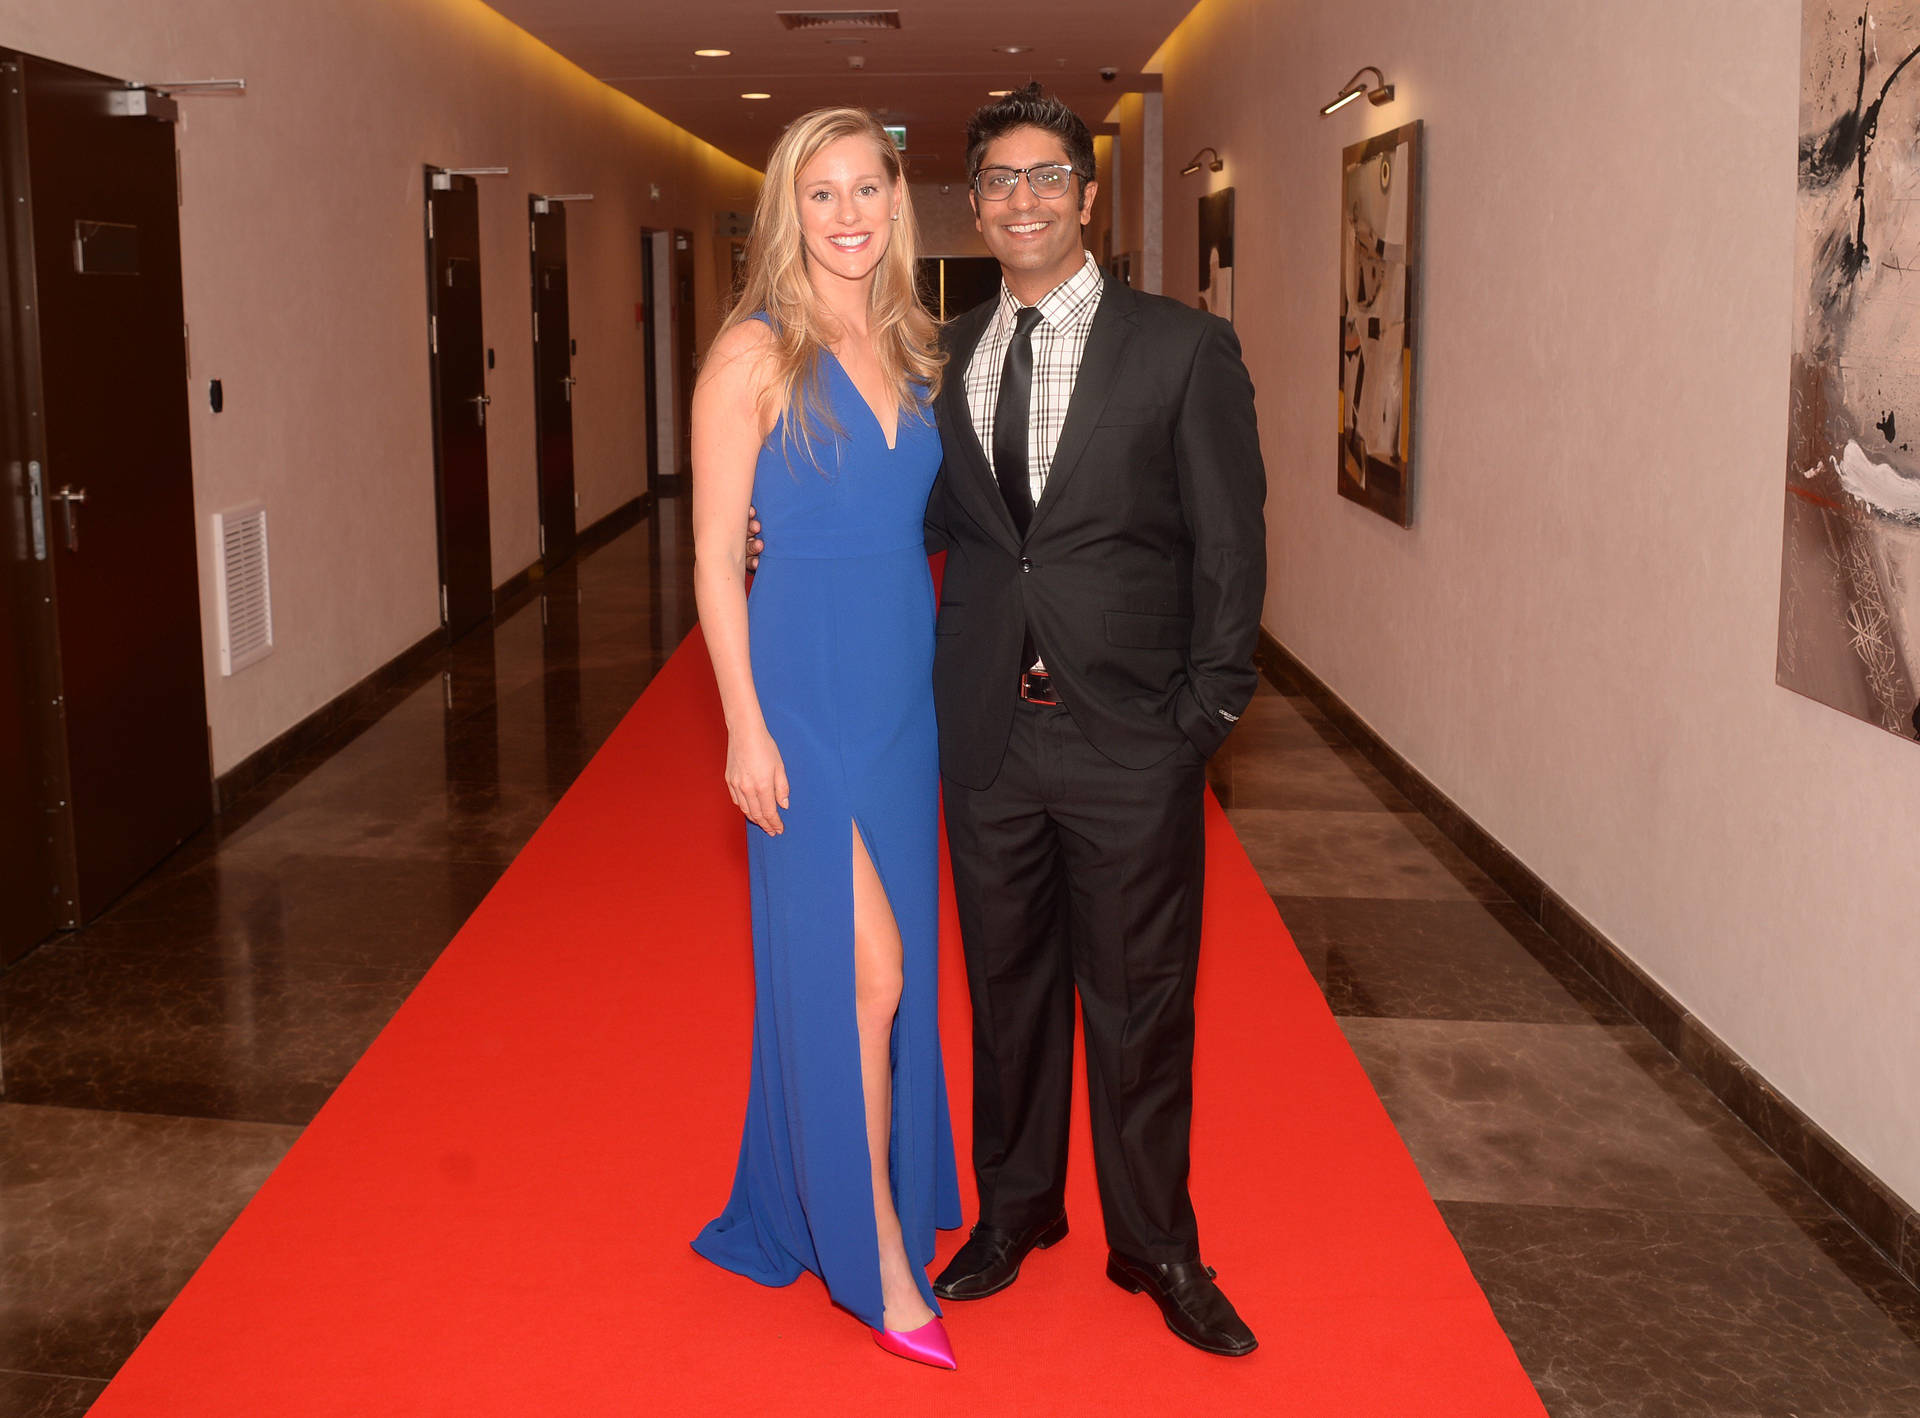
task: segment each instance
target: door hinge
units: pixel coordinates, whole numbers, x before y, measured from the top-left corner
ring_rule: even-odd
[[[540,556],[545,557],[547,550],[547,538],[544,524],[539,529],[538,534]]]
[[[532,323],[533,321],[533,342],[538,343],[540,338],[539,317],[539,313],[537,310],[533,312]]]
[[[426,215],[427,235],[431,241],[435,234],[434,211],[432,201],[429,196]]]
[[[449,622],[448,587],[443,583],[440,587],[440,612],[441,622],[444,626]]]
[[[430,353],[437,355],[438,351],[437,340],[437,315],[430,314]]]
[[[530,222],[530,250],[537,251],[537,222]]]

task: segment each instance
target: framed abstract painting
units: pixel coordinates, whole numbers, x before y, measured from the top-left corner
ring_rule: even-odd
[[[1912,283],[1920,262],[1920,218],[1914,214],[1920,167],[1920,3],[1806,1],[1803,7],[1793,330],[1776,681],[1787,688],[1904,737],[1920,737],[1920,452],[1920,319],[1916,318]]]
[[[1421,122],[1417,121],[1345,148],[1342,159],[1339,438],[1338,492],[1403,526],[1411,525],[1414,403],[1420,215]]]

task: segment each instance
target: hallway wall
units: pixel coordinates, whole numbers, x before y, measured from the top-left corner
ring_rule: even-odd
[[[946,183],[918,182],[911,185],[912,198],[920,235],[920,255],[927,256],[968,257],[988,255],[984,240],[975,226],[964,180]]]
[[[569,207],[578,524],[583,527],[644,491],[643,349],[638,324],[641,226],[692,230],[700,345],[717,325],[714,212],[752,209],[759,175],[593,79],[475,0],[197,0],[189,6],[106,0],[71,6],[0,0],[0,45],[134,81],[245,77],[246,97],[182,99],[179,129],[185,310],[191,332],[192,422],[214,768],[223,771],[431,631],[440,621],[422,219],[424,166],[510,166],[510,176],[479,178],[486,335],[498,358],[488,386],[493,581],[503,583],[538,557],[527,194],[593,192],[595,201]],[[218,675],[210,514],[258,499],[269,509],[276,642],[273,654],[229,680]],[[204,393],[209,378],[223,379],[227,411],[212,415]]]
[[[1910,1202],[1920,1202],[1920,951],[1914,950],[1914,842],[1920,839],[1920,748],[1775,686],[1798,116],[1800,0],[1545,6],[1521,0],[1438,7],[1413,0],[1204,0],[1164,46],[1168,293],[1195,298],[1195,198],[1210,185],[1237,188],[1237,323],[1256,385],[1270,479],[1268,627],[1386,739],[1770,1080]],[[1335,495],[1337,215],[1340,148],[1418,117],[1426,121],[1426,262],[1417,394],[1415,524],[1405,531]],[[1372,63],[1399,87],[1396,103],[1317,114],[1358,66]],[[1208,143],[1227,157],[1223,173],[1180,179],[1172,166]]]

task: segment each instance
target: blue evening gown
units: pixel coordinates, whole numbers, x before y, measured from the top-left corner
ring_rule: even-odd
[[[791,804],[777,838],[748,823],[756,991],[748,1103],[736,1177],[725,1209],[692,1243],[700,1255],[763,1284],[786,1285],[808,1269],[823,1278],[834,1301],[874,1328],[882,1327],[882,1302],[855,1009],[851,840],[856,827],[883,884],[903,941],[904,987],[893,1035],[890,1179],[907,1250],[927,1301],[937,1309],[926,1275],[938,1229],[960,1222],[956,1169],[937,1028],[938,757],[931,684],[935,606],[924,544],[923,515],[941,457],[939,434],[925,405],[900,414],[895,448],[837,359],[821,360],[821,392],[840,428],[814,429],[811,447],[777,427],[760,451],[753,495],[768,541],[749,595],[750,656],[759,702],[788,774]]]

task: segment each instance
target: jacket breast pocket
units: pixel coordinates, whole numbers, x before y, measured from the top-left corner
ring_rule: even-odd
[[[1157,615],[1131,612],[1108,611],[1103,614],[1107,643],[1117,647],[1148,649],[1171,649],[1184,650],[1189,646],[1191,635],[1191,619],[1187,617]]]

